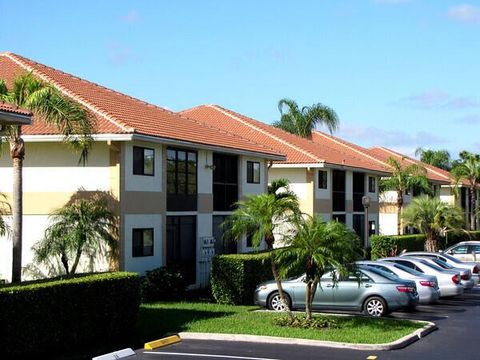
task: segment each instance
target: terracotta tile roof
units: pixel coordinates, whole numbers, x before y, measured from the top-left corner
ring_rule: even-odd
[[[389,157],[393,157],[397,159],[406,163],[407,165],[415,163],[424,166],[427,171],[427,177],[429,180],[445,184],[449,184],[453,182],[449,172],[445,170],[439,168],[422,162],[416,159],[414,159],[384,147],[371,147],[373,148],[367,149],[368,153],[385,162],[387,161]]]
[[[27,116],[32,116],[32,113],[28,110],[23,109],[11,104],[3,102],[0,102],[0,110],[1,112],[5,112],[15,114]]]
[[[120,93],[104,87],[11,53],[0,53],[0,79],[6,80],[7,86],[12,83],[14,78],[22,73],[31,71],[37,77],[53,85],[66,95],[78,101],[94,115],[96,120],[95,133],[100,134],[139,134],[192,143],[264,154],[282,159],[283,154],[251,139],[211,126],[206,126],[198,121]],[[33,125],[24,130],[25,135],[41,135],[58,134],[57,130],[41,121],[34,118]]]
[[[335,165],[339,165],[387,173],[387,167],[380,161],[368,155],[338,145],[333,142],[317,142],[302,138],[279,129],[217,105],[202,105],[182,111],[180,113],[216,127],[220,127],[224,129],[241,135],[262,143],[279,151],[286,154],[287,158],[286,164],[301,164],[324,163]]]

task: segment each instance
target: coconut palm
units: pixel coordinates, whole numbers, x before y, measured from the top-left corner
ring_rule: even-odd
[[[325,125],[331,133],[337,129],[339,124],[338,116],[334,110],[320,103],[314,104],[310,106],[299,107],[295,101],[290,99],[281,99],[278,104],[278,108],[281,114],[280,121],[275,122],[273,126],[280,128],[288,132],[307,138],[311,138],[311,134],[317,125]]]
[[[447,150],[438,150],[424,149],[420,147],[415,150],[415,156],[420,156],[420,160],[425,163],[438,167],[447,171],[451,171],[452,162],[450,154]]]
[[[318,217],[316,218],[310,218],[305,221],[301,221],[297,226],[297,232],[291,239],[289,246],[279,249],[279,253],[278,257],[282,274],[296,268],[300,265],[304,265],[306,274],[305,280],[306,288],[306,296],[305,300],[306,306],[306,320],[312,320],[312,304],[320,279],[325,272],[332,269],[339,273],[343,274],[348,271],[347,266],[361,257],[361,248],[358,236],[351,230],[343,224],[336,221],[324,222],[322,218]]]
[[[116,248],[116,219],[113,213],[110,211],[106,197],[100,195],[100,197],[89,199],[77,199],[70,203],[59,209],[50,217],[52,223],[45,231],[44,238],[33,247],[34,253],[34,261],[39,264],[44,263],[49,263],[52,257],[59,258],[67,275],[76,273],[81,258],[84,254],[94,259],[97,255],[103,249],[104,245],[108,245],[109,249],[114,251]]]
[[[397,233],[399,236],[402,232],[402,213],[404,201],[404,196],[408,190],[415,188],[429,194],[431,191],[431,187],[426,177],[426,169],[422,166],[415,163],[407,165],[403,165],[402,162],[393,157],[388,157],[387,162],[391,169],[391,176],[381,179],[380,184],[380,189],[382,192],[387,191],[395,191],[397,195]]]
[[[403,218],[406,224],[414,227],[425,234],[426,238],[425,247],[425,251],[438,252],[438,243],[437,239],[440,234],[450,230],[460,230],[463,224],[463,219],[461,210],[457,207],[452,206],[442,201],[438,198],[433,198],[425,195],[420,197],[415,198],[409,206],[407,206],[403,214]]]
[[[35,78],[32,73],[26,73],[16,78],[11,89],[7,88],[5,81],[0,79],[0,99],[32,111],[37,119],[40,119],[58,130],[64,137],[64,141],[80,152],[80,159],[85,163],[92,141],[91,135],[92,127],[92,116],[76,102],[63,96],[56,88]],[[22,215],[23,211],[22,204],[23,200],[22,185],[23,180],[22,175],[23,162],[25,155],[25,148],[22,136],[22,126],[7,125],[3,127],[0,135],[4,136],[9,142],[10,154],[13,162],[12,223],[13,252],[12,265],[12,282],[21,282],[22,258]]]
[[[249,233],[252,237],[252,246],[257,249],[264,240],[267,248],[270,252],[272,274],[276,282],[280,296],[284,303],[288,304],[285,298],[281,284],[276,264],[275,255],[273,251],[275,239],[275,229],[282,224],[283,236],[286,232],[293,231],[293,227],[283,226],[286,224],[293,224],[295,219],[299,216],[299,205],[296,196],[289,196],[285,197],[267,193],[258,195],[248,196],[246,200],[237,202],[237,208],[232,214],[225,225],[228,230],[228,234],[237,240]]]
[[[460,158],[454,165],[451,172],[457,183],[464,181],[468,182],[469,192],[469,202],[470,206],[469,213],[469,224],[470,230],[476,230],[476,221],[477,199],[477,188],[480,181],[480,155],[471,153],[465,151],[460,153]]]

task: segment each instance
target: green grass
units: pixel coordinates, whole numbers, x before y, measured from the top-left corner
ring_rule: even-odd
[[[272,319],[281,315],[265,312],[254,312],[259,308],[250,306],[234,306],[205,303],[183,302],[181,303],[162,303],[142,304],[141,309],[138,335],[144,339],[156,339],[167,333],[178,332],[198,332],[258,335],[333,341],[338,342],[371,344],[380,343],[387,343],[398,339],[419,328],[423,325],[409,321],[385,318],[381,319],[357,316],[339,316],[327,315],[334,317],[338,324],[338,328],[322,329],[308,329],[284,327],[273,325]]]

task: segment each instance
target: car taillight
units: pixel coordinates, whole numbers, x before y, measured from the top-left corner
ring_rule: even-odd
[[[471,271],[475,274],[478,274],[479,272],[479,270],[477,266],[474,266],[473,271]]]
[[[414,287],[406,286],[397,286],[397,290],[400,292],[415,293],[415,289],[416,290]]]
[[[458,284],[460,283],[460,277],[459,275],[456,275],[452,276],[452,279],[453,283]]]
[[[465,275],[461,275],[461,279],[464,280],[469,280],[470,278],[471,277],[467,274],[463,274]]]
[[[431,287],[435,287],[435,282],[433,281],[420,281],[420,283],[422,286]]]

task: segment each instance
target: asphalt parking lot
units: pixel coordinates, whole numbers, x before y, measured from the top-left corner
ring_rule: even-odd
[[[157,359],[222,359],[259,360],[318,359],[337,359],[341,360],[364,359],[372,355],[376,355],[378,360],[417,359],[424,359],[446,360],[454,359],[471,360],[480,359],[480,348],[478,344],[480,325],[480,286],[459,297],[441,300],[439,304],[418,306],[416,311],[412,313],[394,312],[391,317],[432,321],[437,324],[438,329],[424,338],[403,349],[388,351],[363,351],[347,349],[336,349],[324,347],[237,342],[196,340],[188,340],[152,351],[138,350],[136,356],[130,359],[152,360]]]

